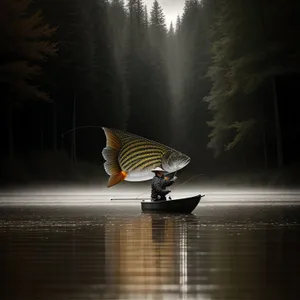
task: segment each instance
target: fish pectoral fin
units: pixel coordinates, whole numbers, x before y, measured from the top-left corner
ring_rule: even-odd
[[[127,174],[126,172],[122,171],[117,173],[116,173],[110,176],[108,183],[108,188],[113,186],[121,182],[126,178]]]

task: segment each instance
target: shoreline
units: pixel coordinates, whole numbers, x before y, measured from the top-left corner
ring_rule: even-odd
[[[7,189],[31,188],[38,187],[49,188],[72,187],[91,188],[95,187],[107,190],[106,185],[109,177],[104,170],[103,166],[103,162],[95,163],[80,161],[75,165],[65,153],[60,153],[47,152],[38,154],[25,158],[17,158],[11,163],[4,161],[0,162],[1,169],[0,178],[0,190]],[[300,177],[298,174],[298,166],[286,167],[279,169],[270,169],[266,170],[260,169],[252,170],[236,171],[232,170],[226,174],[207,174],[194,178],[195,174],[189,169],[186,173],[184,170],[178,174],[178,180],[170,190],[177,189],[183,190],[198,186],[205,188],[218,189],[228,188],[243,189],[250,188],[295,189],[300,186]],[[150,180],[143,182],[124,182],[110,189],[117,190],[120,188],[126,190],[144,190],[150,186]]]

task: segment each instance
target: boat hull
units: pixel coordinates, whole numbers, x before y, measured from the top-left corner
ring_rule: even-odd
[[[178,199],[163,201],[145,202],[141,202],[141,206],[142,212],[152,212],[159,213],[157,212],[170,213],[183,213],[188,214],[192,212],[196,208],[200,201],[203,196],[204,195],[196,195],[196,196]]]

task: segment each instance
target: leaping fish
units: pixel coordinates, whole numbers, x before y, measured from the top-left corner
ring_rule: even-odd
[[[171,173],[181,169],[188,165],[191,160],[191,158],[180,152],[164,145],[137,135],[123,131],[103,127],[106,137],[106,146],[101,153],[106,161],[104,164],[104,168],[106,172],[110,177],[108,183],[108,187],[111,187],[125,180],[133,182],[144,181],[151,179],[153,176],[152,169],[158,166]]]

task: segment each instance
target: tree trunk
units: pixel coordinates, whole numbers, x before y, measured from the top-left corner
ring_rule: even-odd
[[[73,131],[72,148],[73,151],[72,152],[73,163],[76,164],[76,129],[75,131],[76,123],[76,100],[75,93],[74,93],[73,110]]]
[[[42,127],[41,126],[40,135],[40,148],[41,154],[43,152],[44,148],[44,131]]]
[[[261,112],[262,110],[261,121],[262,139],[263,145],[264,163],[264,168],[267,169],[268,169],[268,160],[267,143],[267,134],[266,125],[265,116],[264,107],[264,103],[262,103],[262,107]]]
[[[57,115],[56,106],[54,102],[53,109],[53,152],[56,152],[57,150]]]
[[[268,169],[268,162],[267,145],[266,131],[265,126],[265,122],[263,119],[262,126],[263,140],[263,144],[264,160],[264,165],[265,169]]]
[[[40,112],[40,149],[41,153],[43,152],[44,148],[44,136],[43,121],[43,110],[41,114]]]
[[[275,76],[273,75],[271,78],[271,85],[273,97],[273,101],[275,121],[276,138],[277,150],[277,168],[281,168],[283,164],[282,138],[281,133],[281,129],[279,112],[278,105],[278,99],[277,95],[276,86]],[[265,6],[264,7],[262,2],[257,2],[260,4],[261,18],[261,27],[267,42],[270,42],[270,40],[268,32],[268,28],[266,22],[264,11],[266,11],[266,7]],[[268,53],[268,51],[266,47],[265,49],[266,56],[267,62],[267,67],[270,68],[273,64],[273,63]]]
[[[61,148],[62,153],[64,150],[64,138],[62,134],[61,139],[61,146],[60,144]]]
[[[14,138],[13,121],[13,105],[10,100],[8,103],[8,121],[9,139],[9,159],[11,161],[13,161],[14,157]]]
[[[272,85],[273,99],[275,119],[275,125],[277,148],[277,167],[280,168],[282,167],[283,163],[283,156],[282,143],[282,139],[281,128],[279,111],[278,104],[278,100],[276,88],[276,83],[274,75],[271,80]]]

